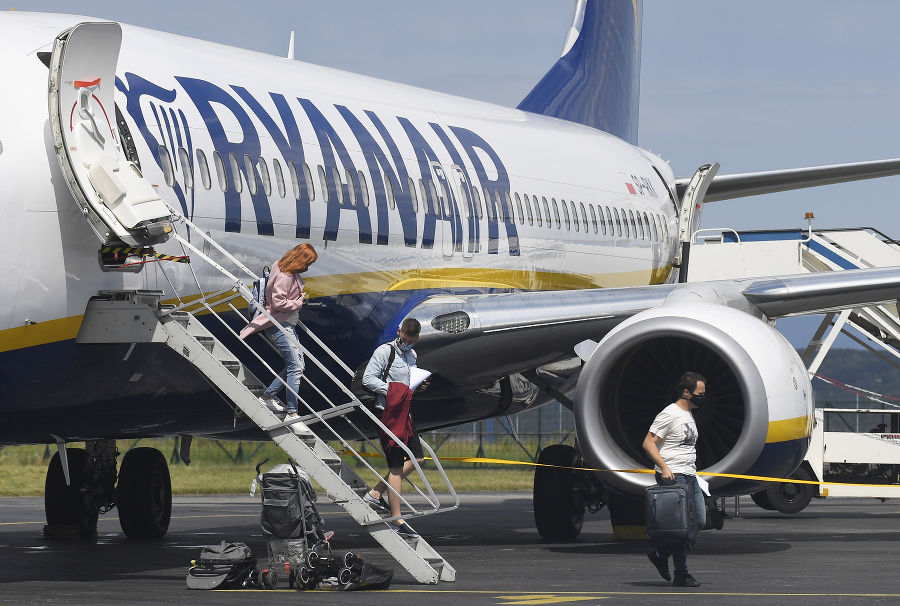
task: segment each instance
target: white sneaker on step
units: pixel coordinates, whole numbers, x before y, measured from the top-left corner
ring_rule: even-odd
[[[295,434],[310,434],[312,433],[306,424],[301,421],[297,421],[289,426]],[[295,412],[289,412],[284,416],[284,421],[290,421],[293,419],[298,419],[299,415]]]
[[[261,403],[266,406],[269,411],[276,413],[284,413],[284,406],[279,399],[268,396],[264,396],[257,397]]]

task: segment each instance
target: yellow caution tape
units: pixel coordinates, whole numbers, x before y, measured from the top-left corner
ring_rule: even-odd
[[[468,463],[474,463],[555,468],[606,473],[621,473],[656,474],[655,470],[649,469],[606,469],[564,466],[481,457],[440,457],[441,461],[454,461]],[[812,480],[801,480],[789,478],[779,478],[762,476],[706,472],[700,471],[696,475],[781,483],[804,484],[831,486],[882,487],[900,485],[866,484],[831,482]],[[383,454],[377,453],[359,452],[358,456],[368,458],[383,458]],[[342,450],[337,454],[346,455],[353,455],[352,451]],[[430,461],[430,456],[425,458]]]

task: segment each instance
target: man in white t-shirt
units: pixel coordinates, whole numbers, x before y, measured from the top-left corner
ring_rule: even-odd
[[[696,444],[698,437],[697,425],[690,410],[701,407],[705,402],[706,382],[704,377],[695,372],[687,372],[680,378],[678,389],[679,399],[665,408],[656,416],[643,443],[643,447],[655,465],[657,483],[662,485],[677,482],[689,485],[692,489],[693,495],[695,523],[699,531],[705,525],[706,517],[704,497],[697,481],[696,468]],[[675,574],[673,585],[684,587],[697,587],[701,584],[689,574],[687,568],[687,542],[660,544],[650,550],[648,557],[666,581],[671,579],[668,567],[668,557],[672,556]]]

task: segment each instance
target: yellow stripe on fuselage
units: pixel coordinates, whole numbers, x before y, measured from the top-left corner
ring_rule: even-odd
[[[441,268],[355,273],[325,276],[312,276],[305,279],[306,289],[311,298],[349,294],[405,290],[474,288],[489,289],[508,289],[546,291],[618,287],[661,283],[669,274],[671,265],[659,269],[609,274],[582,274],[478,268]],[[84,316],[78,315],[0,331],[0,352],[9,351],[74,339],[77,335]],[[227,311],[227,305],[213,305],[216,312]],[[247,303],[240,299],[233,301],[236,307],[245,307]],[[195,300],[199,295],[181,297],[185,303]],[[226,293],[210,301],[228,297],[232,293]],[[198,308],[188,306],[187,311],[194,311]],[[174,299],[165,303],[178,304]]]
[[[803,439],[807,438],[811,435],[812,427],[812,416],[802,416],[794,418],[778,421],[773,421],[769,422],[766,443],[784,442],[799,439]]]
[[[73,339],[77,336],[84,316],[80,315],[71,317],[39,322],[35,324],[0,331],[0,352],[8,351],[57,342]]]

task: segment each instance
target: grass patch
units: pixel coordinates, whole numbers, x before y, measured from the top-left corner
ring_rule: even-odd
[[[271,443],[218,443],[208,440],[195,440],[191,452],[192,464],[187,467],[175,458],[176,444],[172,439],[142,440],[135,443],[120,441],[118,446],[122,454],[134,445],[158,448],[169,460],[173,491],[177,495],[220,494],[248,494],[251,483],[255,476],[255,465],[266,456],[271,460],[262,467],[265,471],[274,464],[288,461],[286,455]],[[0,497],[31,496],[43,497],[46,472],[50,457],[56,452],[56,448],[43,445],[3,447],[0,451]],[[531,490],[534,472],[532,467],[516,466],[475,466],[470,463],[458,463],[447,461],[444,466],[451,483],[457,492],[475,492]],[[436,492],[446,492],[446,487],[432,464],[426,462],[425,469],[426,477]],[[467,447],[458,451],[442,448],[438,456],[471,456],[471,450]],[[372,485],[377,481],[369,470],[360,465],[356,470],[365,481]],[[369,458],[369,463],[383,475],[388,471],[380,458]],[[321,487],[315,486],[318,493],[325,494]],[[84,444],[70,444],[70,447],[82,447]],[[488,456],[497,457],[499,453],[488,453]],[[506,456],[511,459],[522,456]],[[349,463],[353,458],[345,457]]]

